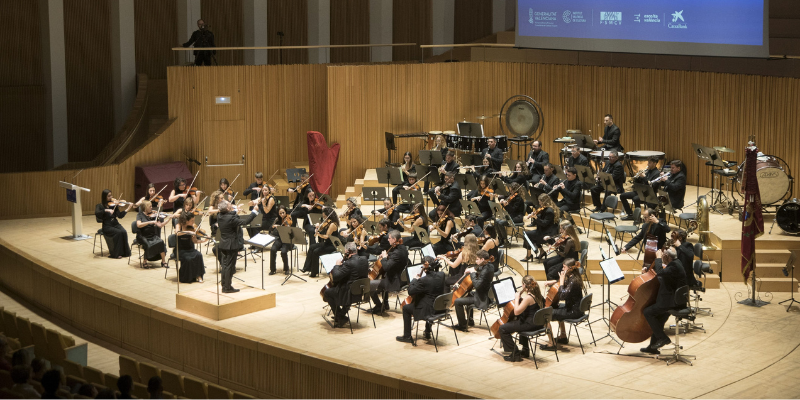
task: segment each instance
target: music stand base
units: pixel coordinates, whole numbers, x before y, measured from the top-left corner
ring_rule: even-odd
[[[793,294],[792,297],[783,301],[782,301],[777,304],[783,304],[787,302],[789,302],[788,306],[786,311],[788,312],[791,307],[792,307],[794,303],[798,303],[800,306],[800,301],[794,299]]]
[[[751,298],[747,298],[738,302],[738,304],[739,304],[756,307],[761,307],[768,304],[770,303],[768,302],[757,299],[755,300]]]
[[[72,236],[71,239],[77,241],[91,239],[92,237],[93,236],[85,235],[79,235],[75,236]]]

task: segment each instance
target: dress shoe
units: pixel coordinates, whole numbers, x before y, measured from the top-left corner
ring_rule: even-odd
[[[424,339],[426,340],[430,340],[432,337],[432,332],[430,331],[424,331],[423,336]]]
[[[381,314],[382,312],[382,306],[378,305],[380,306],[376,306],[369,310],[370,313],[375,314]]]
[[[267,274],[269,275],[272,276],[270,275],[275,275],[276,273],[276,271],[271,271]]]
[[[601,208],[597,207],[595,208],[590,212],[594,213],[598,213],[604,211]]]
[[[651,347],[655,349],[658,349],[666,345],[667,345],[671,344],[671,340],[669,338],[665,338],[658,341],[654,344]]]
[[[471,327],[474,326],[475,326],[474,321],[474,320],[470,318],[467,323],[467,325]]]
[[[620,219],[620,220],[625,221],[631,221],[635,219],[631,216],[626,216],[621,218]]]
[[[310,273],[309,278],[315,278],[319,275],[315,274],[311,274]]]
[[[565,338],[559,338],[555,341],[559,344],[568,344],[569,342],[568,338],[564,337]]]
[[[525,349],[521,351],[520,352],[519,350],[517,354],[521,357],[524,358],[528,358],[530,357],[530,353],[529,349]]]
[[[520,261],[524,262],[528,262],[533,260],[533,256],[531,254],[530,256],[526,256],[526,257],[520,260]]]
[[[457,325],[456,324],[455,329],[464,332],[469,332],[467,326]]]
[[[283,271],[284,276],[285,275],[289,275],[289,271],[285,269]]]
[[[238,289],[234,288],[231,288],[227,289],[223,289],[222,292],[225,293],[235,293],[241,291]]]
[[[540,350],[547,351],[554,351],[556,350],[556,346],[552,346],[543,344],[541,345],[540,346]]]
[[[409,343],[413,343],[413,338],[411,337],[397,336],[396,339],[398,342]]]
[[[518,353],[512,353],[511,355],[505,356],[503,357],[504,361],[511,362],[521,362],[522,360],[522,358],[520,354]]]
[[[643,353],[653,354],[656,355],[660,354],[660,351],[659,351],[648,346],[648,347],[641,348],[640,351]]]

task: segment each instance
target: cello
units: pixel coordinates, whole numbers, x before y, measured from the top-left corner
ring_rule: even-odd
[[[401,305],[401,309],[404,306],[413,302],[413,296],[409,295],[404,299],[404,300]],[[424,262],[423,265],[420,275],[423,273],[427,274],[428,273],[430,268],[430,264],[428,262]]]
[[[378,260],[374,263],[369,272],[368,276],[370,280],[375,280],[384,274],[382,263],[383,258],[378,258]],[[386,249],[387,254],[393,250],[398,246],[403,244],[403,239],[401,238],[396,241],[394,245],[392,245],[387,251]]]
[[[611,328],[623,342],[637,343],[642,342],[650,338],[652,331],[643,314],[643,309],[655,303],[660,285],[653,268],[658,248],[658,237],[651,232],[655,224],[651,222],[646,236],[644,261],[642,266],[648,270],[637,277],[629,284],[628,291],[629,297],[623,305],[616,308],[610,320]]]
[[[468,293],[473,289],[473,283],[470,274],[465,273],[462,277],[454,286],[458,286],[453,292],[452,301],[451,299],[450,307],[453,307],[456,300],[464,296]],[[488,263],[494,262],[494,256],[489,256]]]

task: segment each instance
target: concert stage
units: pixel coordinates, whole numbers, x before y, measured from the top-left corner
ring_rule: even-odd
[[[4,286],[61,319],[90,334],[161,363],[257,396],[308,397],[398,397],[620,398],[624,397],[731,398],[795,397],[800,391],[800,381],[792,377],[800,363],[800,308],[786,309],[776,303],[789,297],[789,293],[775,293],[769,305],[756,309],[736,303],[742,294],[747,297],[747,287],[723,265],[723,280],[703,295],[702,307],[710,307],[715,315],[697,317],[707,331],[692,330],[679,338],[685,353],[698,356],[693,366],[679,364],[666,367],[665,362],[642,356],[638,349],[645,344],[626,344],[617,356],[618,345],[606,337],[593,347],[589,330],[579,330],[586,354],[582,354],[575,335],[559,354],[538,350],[539,370],[528,358],[519,363],[507,363],[491,348],[500,349],[485,325],[472,327],[469,333],[458,332],[458,346],[450,329],[440,328],[438,354],[431,343],[420,339],[417,347],[394,341],[402,332],[402,314],[394,309],[376,318],[377,329],[368,314],[363,314],[352,335],[349,329],[332,329],[322,317],[324,305],[318,292],[328,279],[326,275],[303,282],[293,277],[283,286],[284,274],[263,277],[267,292],[276,294],[276,307],[218,321],[176,309],[177,277],[173,266],[165,277],[163,268],[139,269],[134,248],[131,262],[92,255],[93,239],[78,241],[61,239],[70,232],[70,217],[0,221],[0,276]],[[735,257],[741,224],[734,216],[711,214],[711,228],[723,248],[711,258],[729,251]],[[781,234],[778,228],[758,240],[760,252],[800,248],[797,238]],[[205,257],[206,270],[205,283],[181,284],[181,293],[215,292],[214,260],[210,252]],[[260,292],[262,272],[260,260],[249,260],[246,272],[240,260],[236,276]],[[611,285],[611,300],[621,305],[630,279]],[[590,266],[599,261],[599,235],[595,230],[590,235]],[[524,249],[515,241],[509,253],[514,260],[524,257]],[[600,284],[593,283],[589,290],[598,304],[603,296]],[[95,216],[84,216],[85,231],[96,232]],[[596,338],[608,332],[602,321],[591,325]],[[590,311],[592,321],[602,316],[598,306]],[[543,273],[540,263],[530,263],[533,273]],[[128,228],[135,215],[130,213],[121,223]],[[498,317],[494,310],[487,316],[490,324]],[[522,270],[525,265],[512,261],[513,269]],[[363,204],[361,209],[367,214],[372,204]],[[686,192],[694,196],[695,188],[690,186]],[[234,279],[234,286],[242,288],[242,283]]]

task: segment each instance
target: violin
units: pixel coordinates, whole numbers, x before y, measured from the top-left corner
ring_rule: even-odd
[[[148,200],[152,203],[158,203],[164,200],[163,196],[159,195],[158,195]]]
[[[538,217],[538,215],[548,207],[544,206],[541,206],[540,208],[536,209],[532,212],[525,218],[534,218]]]
[[[429,262],[424,262],[422,267],[422,271],[420,275],[423,273],[427,274],[429,272],[430,266]],[[413,301],[413,296],[409,295],[408,295],[403,302],[402,301],[401,307],[412,303]],[[409,277],[409,281],[413,278]]]
[[[445,254],[445,257],[452,260],[457,258],[460,254],[462,250],[460,249],[456,250],[450,251]]]
[[[281,226],[291,226],[292,224],[292,220],[291,216],[287,214],[286,216],[281,223]]]
[[[549,253],[563,245],[570,237],[570,235],[569,234],[565,232],[549,247],[548,252]]]
[[[107,207],[111,208],[120,206],[124,207],[133,204],[131,203],[123,200],[119,201],[121,200],[112,199],[112,201],[107,202]]]
[[[380,233],[380,234],[369,239],[368,244],[370,246],[371,246],[379,242],[380,242],[381,238],[388,232],[384,231]]]
[[[408,221],[414,221],[420,214],[417,212],[403,218],[404,223],[405,222]]]
[[[373,265],[369,272],[368,276],[371,280],[375,280],[379,277],[383,275],[384,271],[383,270],[382,262],[383,258],[379,258]],[[396,241],[394,245],[390,246],[390,249],[386,250],[387,254],[394,250],[398,246],[403,244],[403,239],[401,238]]]
[[[467,235],[473,232],[474,228],[475,227],[470,227],[454,235],[452,240],[456,242],[461,241],[459,240],[463,238]]]

